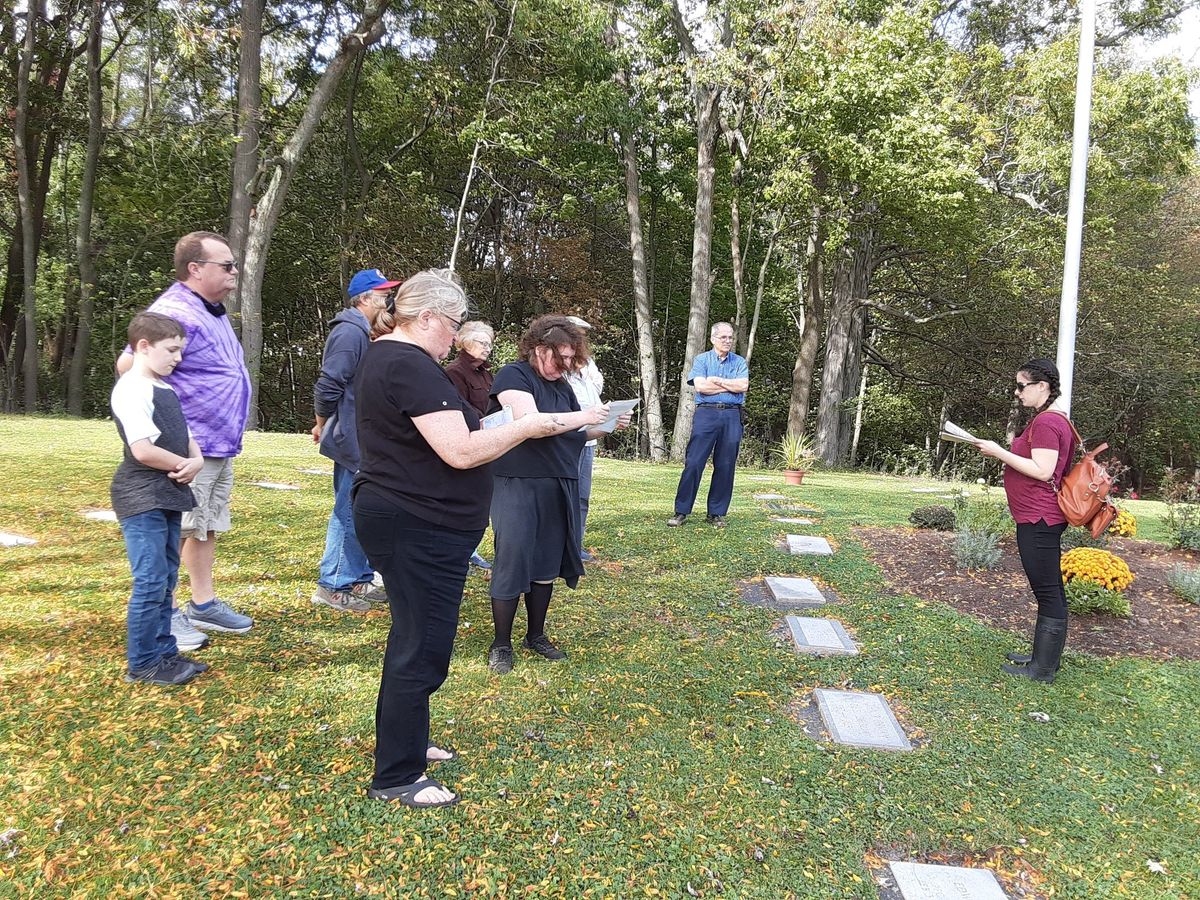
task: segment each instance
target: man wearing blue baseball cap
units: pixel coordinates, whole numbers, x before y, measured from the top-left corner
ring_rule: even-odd
[[[311,433],[322,455],[333,460],[334,507],[328,524],[325,549],[312,602],[348,612],[366,612],[370,602],[386,602],[386,593],[372,585],[374,573],[356,536],[351,505],[351,487],[359,466],[359,451],[356,428],[354,381],[359,362],[368,347],[372,324],[386,305],[390,292],[402,282],[387,279],[378,269],[366,269],[355,274],[348,285],[346,307],[331,323],[314,392],[315,424]]]

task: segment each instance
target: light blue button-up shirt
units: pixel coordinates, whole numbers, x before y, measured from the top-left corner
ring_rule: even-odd
[[[749,377],[749,370],[745,359],[731,351],[722,362],[715,350],[710,350],[697,355],[694,359],[687,383],[694,386],[695,378],[705,378],[716,377],[732,380]],[[715,394],[696,394],[696,405],[704,405],[722,403],[740,405],[744,403],[745,393],[722,392]]]

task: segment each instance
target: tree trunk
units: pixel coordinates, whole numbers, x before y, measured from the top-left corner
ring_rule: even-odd
[[[655,462],[662,462],[667,456],[653,338],[653,311],[650,299],[640,206],[640,182],[635,138],[631,129],[624,135],[623,146],[627,212],[629,218],[633,284],[638,339],[639,365],[650,459]]]
[[[456,218],[456,230],[448,265],[452,271],[455,267],[459,248],[462,240],[465,212],[482,145],[482,135],[478,135],[475,141],[463,190]],[[491,71],[478,124],[480,126],[487,121],[491,98],[499,77],[500,66],[508,49],[515,23],[518,0],[513,0],[509,13],[509,19],[506,32],[492,59]]]
[[[342,75],[358,50],[377,41],[384,31],[382,16],[390,4],[385,0],[371,0],[355,30],[342,39],[338,52],[326,67],[306,104],[302,117],[280,152],[266,167],[270,174],[267,186],[257,201],[255,215],[251,218],[242,268],[241,302],[242,306],[242,346],[251,381],[251,401],[248,428],[258,428],[258,396],[263,334],[261,291],[270,244],[295,170],[335,92]]]
[[[781,217],[777,215],[764,257],[759,269],[754,309],[748,335],[744,339],[744,355],[748,367],[751,361],[759,322],[767,275],[778,235]]]
[[[236,107],[236,139],[232,164],[232,173],[227,236],[233,259],[244,262],[253,204],[253,182],[259,167],[260,149],[261,97],[261,43],[265,0],[242,0],[240,16],[239,62]],[[241,329],[241,317],[235,314],[242,310],[241,296],[242,284],[231,298],[231,321],[235,328]]]
[[[804,253],[798,252],[797,289],[802,311],[801,340],[793,370],[787,430],[799,435],[806,431],[815,365],[825,318],[824,277],[823,255],[825,237],[821,209],[814,205],[811,214],[808,239]]]
[[[730,249],[732,269],[732,276],[735,298],[735,308],[734,329],[736,352],[745,357],[747,346],[747,330],[744,276],[744,260],[741,248],[741,226],[738,190],[741,161],[735,162],[735,175],[730,204]]]
[[[91,20],[89,24],[87,56],[88,104],[88,134],[81,178],[76,244],[79,273],[79,311],[67,385],[67,410],[70,415],[81,416],[83,412],[83,396],[94,316],[94,297],[96,278],[96,268],[91,234],[95,188],[102,134],[102,88],[100,76],[103,16],[104,12],[102,0],[92,0]]]
[[[34,239],[35,225],[31,179],[31,159],[29,153],[29,84],[35,50],[40,11],[38,4],[32,2],[27,5],[26,28],[17,76],[17,101],[14,119],[13,145],[18,177],[18,200],[21,228],[24,238],[22,247],[24,336],[23,371],[23,407],[26,414],[36,413],[38,394],[38,362],[36,325],[36,267],[39,243]]]
[[[712,280],[711,251],[715,165],[718,131],[717,127],[720,91],[707,85],[695,86],[697,104],[697,189],[694,217],[690,304],[686,344],[680,379],[680,391],[672,441],[671,458],[678,461],[683,459],[690,435],[694,413],[694,389],[687,383],[692,361],[706,346]]]
[[[859,383],[859,389],[854,420],[853,435],[850,451],[850,467],[856,467],[858,460],[858,456],[865,402],[865,394],[868,383],[868,368],[864,363],[861,367],[861,377]]]
[[[871,232],[860,227],[838,253],[833,279],[831,307],[822,378],[815,443],[817,453],[828,466],[842,461],[842,403],[847,395],[846,366],[860,299],[866,299],[857,294],[867,283],[870,264]]]

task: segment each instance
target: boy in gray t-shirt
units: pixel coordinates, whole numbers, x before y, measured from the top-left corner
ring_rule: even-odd
[[[127,681],[141,681],[164,685],[185,684],[209,667],[180,653],[170,629],[173,593],[178,578],[181,517],[195,505],[190,483],[203,466],[201,451],[189,432],[177,395],[162,379],[178,365],[186,339],[182,325],[162,314],[144,312],[133,317],[128,330],[130,347],[134,350],[133,367],[117,381],[110,398],[113,416],[124,445],[124,457],[111,482],[111,500],[123,534],[134,582],[127,612]]]

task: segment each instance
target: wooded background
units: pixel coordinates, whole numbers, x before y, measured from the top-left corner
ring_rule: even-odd
[[[759,462],[787,428],[808,432],[827,464],[972,475],[982,461],[935,441],[943,417],[993,436],[1016,425],[1011,388],[1015,367],[1032,355],[1055,356],[1077,49],[1076,9],[1067,3],[835,0],[640,4],[547,0],[361,2],[34,2],[0,20],[4,99],[10,124],[0,135],[6,170],[0,201],[3,291],[0,324],[3,409],[104,416],[127,320],[171,283],[173,242],[190,229],[225,231],[242,266],[239,294],[231,303],[257,390],[253,425],[270,430],[307,431],[322,345],[352,272],[373,265],[396,277],[451,263],[466,281],[475,314],[496,325],[503,354],[531,317],[552,310],[587,317],[610,397],[642,396],[638,425],[607,449],[657,460],[680,457],[691,427],[685,364],[706,345],[711,322],[730,319],[752,371],[745,459]],[[1074,412],[1083,434],[1115,445],[1136,489],[1153,485],[1165,466],[1195,468],[1200,435],[1200,193],[1186,71],[1180,63],[1138,64],[1128,42],[1168,31],[1189,0],[1118,0],[1103,6],[1095,83]]]

